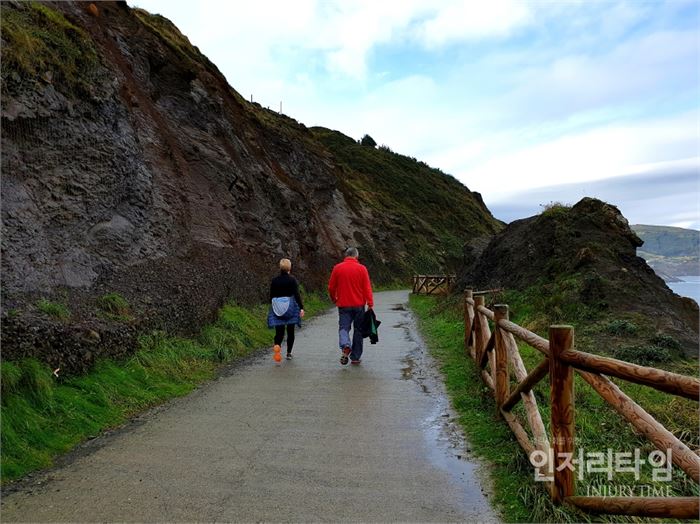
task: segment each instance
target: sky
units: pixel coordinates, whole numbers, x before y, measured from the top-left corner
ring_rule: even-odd
[[[383,0],[277,0],[131,0],[130,4],[167,17],[214,62],[240,95],[282,112],[309,126],[319,125],[335,129],[359,140],[366,133],[398,153],[413,156],[456,177],[471,190],[480,192],[495,216],[506,222],[534,214],[551,201],[573,204],[583,196],[596,196],[617,205],[630,222],[700,228],[700,4],[697,0],[635,1],[599,0]]]

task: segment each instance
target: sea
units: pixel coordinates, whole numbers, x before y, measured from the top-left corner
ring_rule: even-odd
[[[696,275],[692,276],[682,276],[676,277],[683,281],[679,282],[667,282],[668,287],[672,289],[676,294],[687,297],[693,298],[696,302],[700,303],[700,276]]]

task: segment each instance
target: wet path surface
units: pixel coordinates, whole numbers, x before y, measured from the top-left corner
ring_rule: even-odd
[[[270,352],[237,367],[192,394],[142,416],[138,421],[73,453],[65,465],[24,482],[19,490],[2,497],[2,521],[427,521],[495,522],[498,518],[490,508],[461,435],[451,422],[451,413],[438,376],[425,352],[407,308],[407,291],[377,293],[376,314],[382,322],[379,345],[366,344],[361,366],[340,366],[337,345],[337,314],[335,309],[308,322],[296,337],[295,360],[274,364]]]

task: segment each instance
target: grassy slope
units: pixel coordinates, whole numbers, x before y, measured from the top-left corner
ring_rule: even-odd
[[[525,327],[546,337],[548,325],[562,323],[573,325],[576,331],[576,345],[580,350],[630,361],[636,364],[659,367],[678,373],[694,376],[698,374],[698,359],[685,357],[679,341],[672,336],[657,330],[656,326],[642,313],[631,311],[619,311],[612,321],[606,310],[585,304],[580,299],[580,292],[583,282],[579,275],[574,274],[548,282],[543,281],[522,291],[507,291],[498,295],[498,302],[509,304],[511,319]]]
[[[363,146],[339,132],[319,127],[311,128],[314,137],[328,149],[343,168],[342,187],[352,200],[359,201],[387,219],[391,225],[393,234],[407,242],[411,268],[405,273],[420,272],[434,272],[439,269],[455,270],[461,261],[463,245],[469,237],[492,234],[502,228],[502,224],[496,220],[474,194],[454,178],[414,158],[396,153],[384,146],[376,147]]]
[[[0,363],[2,392],[1,409],[2,481],[18,478],[33,470],[50,467],[55,456],[71,449],[83,440],[97,435],[103,430],[122,424],[132,415],[173,397],[186,395],[202,382],[213,378],[219,365],[232,362],[260,348],[271,344],[271,333],[266,326],[267,305],[248,308],[230,304],[221,309],[217,322],[204,328],[196,339],[183,339],[156,333],[142,338],[139,350],[128,360],[121,362],[101,360],[89,374],[77,377],[56,378],[47,366],[31,359],[19,362],[4,362]],[[328,307],[328,303],[313,295],[306,295],[305,300],[306,311],[310,317]]]
[[[92,41],[85,32],[68,21],[62,14],[47,6],[36,2],[26,2],[13,9],[3,4],[0,20],[0,28],[3,40],[2,53],[2,89],[3,93],[18,81],[12,77],[18,75],[23,78],[37,79],[41,77],[47,81],[58,82],[67,89],[79,92],[89,92],[91,77],[99,62],[97,51]]]
[[[497,419],[492,393],[482,382],[472,361],[464,356],[463,341],[463,322],[459,306],[455,299],[438,299],[431,297],[411,296],[410,305],[419,318],[419,324],[432,352],[440,362],[449,394],[474,451],[492,465],[496,502],[507,521],[530,522],[576,522],[589,520],[618,521],[636,521],[627,517],[589,517],[570,508],[553,506],[545,490],[533,480],[533,470],[505,423]],[[640,447],[642,458],[655,448],[645,439],[640,437],[583,381],[576,376],[575,392],[576,414],[576,447],[589,452],[630,451]],[[671,431],[693,447],[697,447],[697,405],[691,401],[675,397],[641,386],[619,382],[619,386]],[[577,483],[577,493],[586,494],[587,487],[622,485],[644,485],[669,486],[672,495],[699,496],[698,486],[675,467],[671,483],[652,482],[650,468],[644,467],[639,481],[631,474],[616,474],[610,482],[603,473],[590,473]],[[550,416],[548,384],[546,380],[535,387],[535,393],[546,427]],[[535,350],[521,344],[520,351],[527,368],[532,369],[543,357]],[[526,324],[528,315],[524,314],[516,321]],[[522,407],[518,406],[515,411],[522,417]]]

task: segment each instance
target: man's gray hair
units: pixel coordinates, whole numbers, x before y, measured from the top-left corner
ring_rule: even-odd
[[[358,249],[354,247],[348,247],[345,251],[345,256],[348,257],[353,257],[357,258],[359,255]]]

